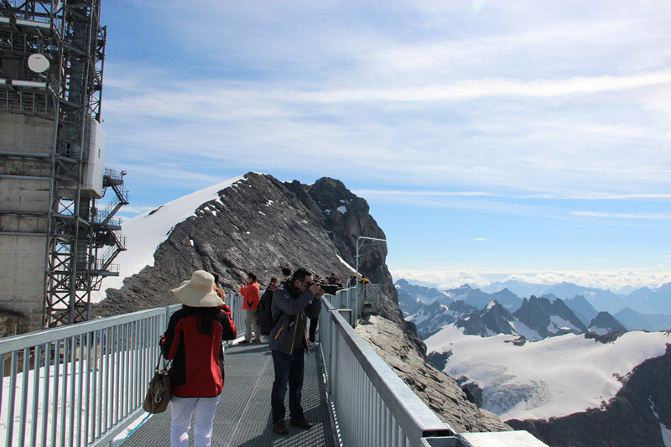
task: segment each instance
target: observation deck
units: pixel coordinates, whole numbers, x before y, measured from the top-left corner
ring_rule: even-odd
[[[319,330],[319,343],[311,347],[306,357],[303,403],[307,419],[315,423],[313,428],[305,430],[289,426],[289,436],[274,435],[271,429],[270,394],[273,378],[272,358],[266,344],[230,345],[225,348],[225,383],[215,418],[212,446],[253,446],[488,447],[541,447],[546,445],[524,431],[481,433],[457,433],[437,416],[394,372],[363,338],[353,330],[363,311],[375,307],[375,286],[365,293],[356,288],[342,290],[322,300]],[[8,446],[162,446],[169,445],[170,414],[148,415],[142,409],[142,402],[159,353],[158,342],[172,313],[182,306],[175,305],[0,339],[0,363],[4,366],[0,380],[0,445]],[[245,331],[241,297],[235,293],[229,297],[239,334]]]

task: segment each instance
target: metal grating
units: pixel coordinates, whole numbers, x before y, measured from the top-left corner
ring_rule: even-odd
[[[225,384],[215,416],[212,446],[220,447],[243,446],[247,447],[262,446],[335,446],[328,405],[325,394],[325,386],[318,357],[320,350],[312,348],[306,356],[305,363],[305,374],[302,401],[306,418],[315,423],[315,427],[307,431],[287,425],[290,432],[288,436],[275,435],[271,430],[271,419],[270,396],[274,377],[271,353],[265,343],[260,345],[234,346],[226,349]],[[153,417],[138,430],[122,446],[162,447],[169,445],[170,417],[169,411]],[[286,403],[288,409],[288,392]]]

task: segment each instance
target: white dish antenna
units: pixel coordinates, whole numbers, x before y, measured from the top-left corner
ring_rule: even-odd
[[[28,66],[30,70],[36,73],[42,73],[50,68],[50,64],[49,60],[42,54],[38,53],[28,56]]]

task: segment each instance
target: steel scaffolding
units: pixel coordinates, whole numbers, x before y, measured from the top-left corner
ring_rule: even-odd
[[[42,325],[48,327],[88,320],[91,291],[99,288],[103,277],[115,275],[113,261],[119,252],[125,250],[125,241],[119,234],[120,222],[112,217],[121,207],[129,202],[123,183],[123,174],[108,170],[100,173],[97,187],[86,187],[88,166],[96,163],[91,154],[91,146],[100,131],[106,28],[100,26],[100,0],[65,0],[37,1],[0,0],[0,113],[41,118],[53,126],[53,142],[48,153],[23,148],[0,151],[0,177],[16,179],[47,181],[48,187],[48,206],[40,213],[0,208],[0,213],[15,216],[18,230],[12,234],[21,234],[30,218],[35,221],[31,235],[44,233],[46,237],[44,289],[44,308]],[[96,202],[104,197],[108,200],[108,208],[100,212]],[[6,229],[0,225],[0,234]]]

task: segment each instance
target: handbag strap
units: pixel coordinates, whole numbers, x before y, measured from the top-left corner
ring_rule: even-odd
[[[172,360],[166,359],[164,355],[163,354],[162,350],[160,350],[155,369],[155,372],[163,371],[167,371],[170,367],[172,363]],[[160,370],[159,367],[161,364],[161,360],[163,360],[162,368]]]

